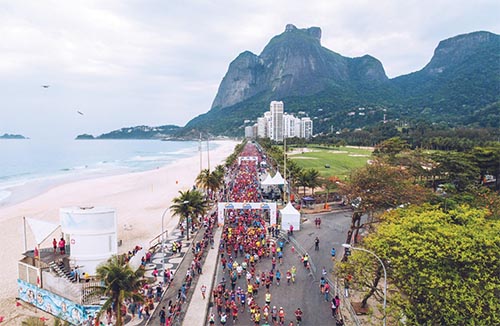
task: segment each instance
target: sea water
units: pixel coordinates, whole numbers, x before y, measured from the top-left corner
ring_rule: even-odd
[[[29,197],[54,184],[63,183],[67,180],[83,179],[116,174],[143,171],[157,168],[171,163],[178,159],[198,155],[199,149],[199,143],[195,141],[126,140],[46,140],[28,139],[20,140],[10,139],[0,141],[0,206],[13,203]],[[210,144],[210,149],[214,149],[217,144]],[[25,193],[13,196],[16,191]]]

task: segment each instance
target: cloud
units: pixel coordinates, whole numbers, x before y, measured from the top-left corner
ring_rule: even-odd
[[[473,1],[429,0],[390,1],[351,0],[347,1],[318,0],[306,2],[297,0],[254,1],[204,0],[171,1],[155,0],[136,1],[128,0],[91,1],[87,0],[49,1],[15,1],[0,4],[0,84],[6,92],[0,93],[0,133],[8,131],[44,134],[48,125],[53,133],[73,135],[88,128],[96,132],[104,132],[127,125],[144,124],[158,125],[172,123],[183,125],[193,117],[209,110],[219,84],[232,60],[245,49],[259,54],[272,37],[282,32],[286,24],[292,23],[300,28],[319,26],[323,30],[322,44],[335,52],[352,57],[370,54],[382,62],[389,76],[393,77],[420,69],[427,63],[440,40],[462,33],[478,30],[500,31],[500,2],[485,0]],[[73,112],[75,107],[81,107],[94,120],[84,125],[67,112]],[[41,111],[45,112],[34,122],[24,118]],[[39,86],[47,83],[54,86],[44,93]],[[67,123],[54,123],[54,119],[68,119]]]

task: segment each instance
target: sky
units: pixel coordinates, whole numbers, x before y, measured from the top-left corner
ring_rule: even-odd
[[[124,127],[140,125],[158,126],[168,124],[184,125],[192,118],[208,111],[231,61],[240,53],[247,50],[259,55],[272,37],[283,32],[286,24],[291,23],[300,28],[315,26],[322,28],[322,45],[344,56],[355,57],[370,54],[381,61],[388,76],[392,78],[422,69],[430,60],[439,41],[461,34],[482,30],[500,33],[500,0],[308,0],[257,0],[249,1],[227,0],[58,0],[0,0],[0,133],[22,134],[31,138],[72,138],[81,133],[100,134]]]

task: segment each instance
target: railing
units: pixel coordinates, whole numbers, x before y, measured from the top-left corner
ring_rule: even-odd
[[[149,248],[154,248],[160,244],[161,244],[163,239],[167,239],[168,237],[168,230],[166,230],[164,231],[154,238],[149,242]]]
[[[81,291],[81,287],[73,282],[73,280],[68,277],[65,270],[64,270],[54,262],[51,262],[49,265],[60,278],[63,279],[66,284],[66,290],[70,289],[69,290],[75,298],[80,298],[80,302],[77,302],[81,304],[83,303],[83,297]]]
[[[361,323],[353,307],[348,297],[345,297],[345,293],[341,291],[337,285],[337,283],[334,283],[328,276],[324,279],[329,283],[330,287],[330,288],[334,289],[335,294],[336,293],[341,293],[343,300],[342,299],[343,304],[347,309],[348,310],[352,320],[356,325],[356,326],[360,326],[362,324]]]

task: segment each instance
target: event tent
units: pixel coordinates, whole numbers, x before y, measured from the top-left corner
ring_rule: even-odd
[[[284,179],[281,175],[279,171],[277,171],[277,172],[273,178],[272,179],[272,184],[277,185],[284,185],[286,183]]]
[[[266,178],[261,183],[262,186],[267,186],[274,185],[272,178],[273,179],[270,175],[271,174],[267,174]]]
[[[293,229],[296,230],[300,230],[300,212],[294,208],[291,202],[289,202],[284,208],[280,210],[281,216],[281,228],[284,230],[289,230],[291,224],[292,226],[293,224]]]

